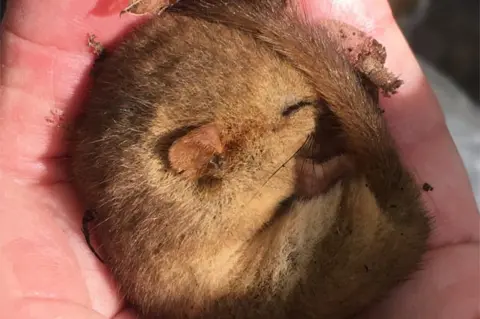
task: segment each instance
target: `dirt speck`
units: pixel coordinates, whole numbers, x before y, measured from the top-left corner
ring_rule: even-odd
[[[433,191],[434,188],[429,184],[428,183],[424,183],[422,187],[422,188],[425,192],[432,191]]]

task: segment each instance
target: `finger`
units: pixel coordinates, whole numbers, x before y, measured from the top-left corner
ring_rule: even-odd
[[[36,1],[32,0],[18,0],[16,1],[9,1],[4,22],[7,29],[13,32],[19,37],[43,46],[51,46],[63,51],[74,52],[87,52],[85,45],[85,34],[93,32],[109,41],[118,35],[118,30],[126,27],[137,19],[130,15],[125,15],[119,18],[120,11],[128,4],[128,0],[86,0],[80,1],[68,0],[60,2],[53,0]]]
[[[2,285],[0,292],[0,310],[20,300],[43,299],[68,301],[96,311],[106,316],[110,316],[118,311],[121,305],[117,295],[116,287],[107,275],[107,269],[96,260],[85,244],[81,231],[81,218],[73,190],[59,183],[50,187],[32,185],[26,186],[2,176],[0,180],[0,204],[0,281]],[[17,318],[15,315],[7,318]]]
[[[87,79],[86,75],[94,57],[86,46],[87,32],[93,32],[106,43],[135,23],[135,18],[126,16],[120,20],[115,12],[95,11],[100,3],[109,4],[105,1],[38,1],[18,0],[10,2],[0,41],[0,63],[2,67],[0,77],[0,180],[2,189],[7,190],[0,195],[1,209],[0,264],[3,286],[0,300],[8,305],[20,298],[29,298],[73,300],[78,304],[110,316],[117,311],[120,305],[114,285],[106,279],[106,275],[97,267],[80,234],[79,207],[74,207],[75,199],[67,187],[58,184],[50,188],[39,186],[26,186],[18,183],[19,179],[42,180],[46,182],[57,181],[65,173],[57,167],[67,159],[50,158],[64,153],[64,130],[60,127],[63,111],[67,116],[73,116]],[[6,178],[5,172],[16,178]],[[108,3],[119,3],[113,0]]]
[[[138,317],[134,311],[129,309],[130,310],[125,310],[121,312],[112,318],[115,319],[138,319]]]
[[[446,126],[445,120],[437,101],[404,37],[395,22],[387,1],[379,0],[366,0],[362,1],[352,0],[333,1],[329,0],[300,0],[301,5],[313,21],[328,17],[348,22],[364,30],[379,40],[387,49],[387,67],[400,76],[406,82],[392,98],[384,98],[381,102],[385,110],[384,114],[404,159],[416,175],[419,183],[427,182],[433,186],[434,190],[423,195],[435,219],[435,229],[432,239],[432,245],[436,247],[454,243],[479,240],[478,225],[478,214],[472,190],[463,164]]]
[[[95,33],[99,40],[107,44],[140,20],[130,15],[119,17],[120,10],[128,1],[85,0],[81,1],[69,0],[60,1],[50,0],[39,1],[33,0],[9,1],[0,36],[0,63],[1,67],[0,82],[0,142],[2,146],[0,153],[0,168],[31,178],[49,177],[54,180],[64,177],[57,169],[59,162],[49,159],[65,155],[65,125],[77,112],[87,84],[89,70],[94,58],[87,45],[87,33]],[[54,179],[50,177],[52,172],[55,172]]]
[[[57,193],[54,198],[46,189],[26,187],[8,179],[1,179],[2,192],[0,194],[0,223],[1,227],[0,236],[0,280],[2,284],[0,304],[8,305],[19,299],[30,298],[68,300],[74,300],[81,305],[86,305],[90,303],[89,296],[83,280],[79,275],[80,271],[78,263],[70,247],[64,230],[57,226],[56,220],[60,213],[70,214],[70,207],[57,198],[63,198],[62,194]]]
[[[108,319],[108,318],[92,310],[73,303],[60,300],[54,300],[31,298],[32,299],[20,300],[10,305],[7,309],[3,308],[2,311],[3,318],[28,319],[46,319],[57,318],[80,319]]]
[[[479,246],[474,244],[463,244],[432,251],[426,255],[425,270],[416,273],[411,280],[407,281],[391,294],[389,298],[383,301],[365,314],[361,319],[375,319],[432,318],[439,319],[462,318],[479,318],[480,310],[478,306],[480,274],[478,261],[479,257]]]

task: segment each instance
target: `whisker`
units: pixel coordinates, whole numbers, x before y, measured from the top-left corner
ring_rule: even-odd
[[[302,174],[304,171],[304,167],[305,161],[302,161],[302,163],[300,171]]]
[[[316,170],[316,166],[313,160],[312,161],[311,160],[313,174],[314,178],[317,178]],[[310,150],[311,150],[311,158],[313,159],[314,157],[314,150],[313,145]],[[323,165],[322,167],[322,174],[323,172]]]
[[[276,169],[262,185],[261,188],[263,188],[279,171],[286,166],[287,163],[295,157],[298,153],[306,144],[309,139],[308,137],[307,137],[300,147],[280,166]]]
[[[260,193],[263,188],[279,171],[286,166],[287,163],[295,157],[306,144],[309,140],[310,136],[305,139],[305,140],[299,148],[284,162],[273,172],[261,186],[258,190],[247,203],[247,205],[251,203],[256,196]]]

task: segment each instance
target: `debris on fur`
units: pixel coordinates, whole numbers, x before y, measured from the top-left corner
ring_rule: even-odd
[[[422,187],[422,188],[425,192],[432,191],[433,191],[434,188],[428,183],[424,183]]]
[[[63,111],[58,109],[51,109],[50,112],[50,116],[49,116],[45,118],[46,122],[55,126],[58,128],[63,128],[65,125],[65,116]]]
[[[136,15],[141,15],[149,13],[161,14],[165,10],[172,5],[180,0],[152,0],[148,1],[142,0],[129,0],[129,4],[126,8],[121,11],[120,16],[126,13]]]
[[[330,34],[330,35],[339,45],[339,50],[344,53],[351,64],[362,74],[367,78],[376,86],[382,90],[382,93],[386,96],[396,93],[398,88],[404,83],[387,69],[384,65],[387,56],[385,47],[375,39],[364,32],[350,25],[340,21],[332,20],[326,20],[323,24]]]
[[[94,54],[95,54],[95,61],[90,73],[94,76],[96,73],[98,66],[99,62],[100,62],[106,58],[107,54],[105,48],[101,43],[96,40],[96,35],[92,34],[88,34],[88,46],[92,49]]]
[[[94,54],[98,57],[99,57],[103,54],[104,50],[104,48],[102,44],[100,42],[96,41],[96,35],[92,34],[88,34],[88,46],[92,49]]]

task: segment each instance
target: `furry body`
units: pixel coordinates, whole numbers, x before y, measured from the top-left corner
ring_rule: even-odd
[[[100,65],[85,112],[76,123],[72,148],[74,180],[80,195],[88,207],[96,210],[95,231],[101,244],[102,255],[127,299],[145,318],[253,318],[348,318],[379,298],[417,269],[426,245],[429,226],[418,187],[401,162],[377,106],[375,94],[369,94],[366,83],[379,85],[382,77],[374,77],[365,82],[357,68],[341,52],[326,28],[308,26],[293,10],[285,8],[281,1],[181,1],[136,30]],[[316,168],[324,167],[324,174],[317,175]]]

